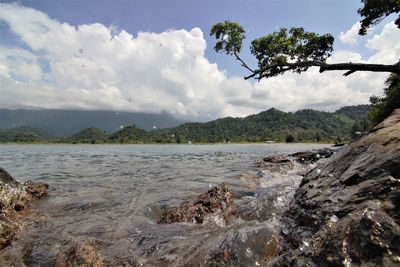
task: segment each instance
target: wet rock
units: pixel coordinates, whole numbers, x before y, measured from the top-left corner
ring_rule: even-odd
[[[230,229],[233,230],[225,234],[223,239],[213,244],[207,244],[208,247],[203,250],[199,248],[195,255],[190,257],[183,265],[188,266],[263,266],[275,257],[282,253],[282,247],[279,238],[272,233],[271,231],[264,227],[256,227],[245,231]]]
[[[328,158],[332,156],[335,152],[335,150],[330,148],[323,148],[325,149],[313,150],[315,151],[298,152],[290,155],[290,156],[295,158],[298,162],[302,163],[306,163],[308,164],[313,163],[323,158]]]
[[[323,148],[325,149],[320,149],[316,150],[300,152],[288,155],[277,155],[265,157],[262,161],[257,163],[255,167],[264,168],[293,168],[293,162],[297,162],[305,164],[309,164],[314,163],[321,159],[331,157],[335,153],[335,149],[327,148]]]
[[[342,148],[328,160],[320,164],[305,177],[297,190],[283,221],[290,228],[286,237],[293,249],[271,261],[270,266],[336,266],[340,265],[351,266],[400,266],[400,260],[400,110],[396,110],[389,118],[372,130],[369,134]]]
[[[29,181],[24,182],[23,185],[25,187],[25,191],[33,198],[35,199],[39,199],[43,198],[47,196],[48,187],[50,187],[47,184],[43,183],[35,183],[31,181],[27,180]]]
[[[277,172],[281,170],[292,169],[294,168],[294,163],[291,158],[287,155],[279,155],[277,156],[271,156],[265,157],[262,161],[255,164],[255,167],[263,169],[269,169],[272,171],[277,171]]]
[[[4,216],[0,216],[0,249],[2,249],[10,244],[12,239],[15,235],[15,234],[18,229],[18,225],[12,222],[5,217]]]
[[[166,224],[184,222],[189,222],[202,223],[207,215],[212,214],[218,214],[226,210],[232,203],[232,193],[230,187],[227,183],[223,183],[217,187],[215,187],[204,193],[200,195],[194,199],[184,203],[180,206],[165,210],[160,219],[158,223]],[[228,214],[223,215],[224,220],[228,220]]]
[[[35,183],[30,181],[23,183],[21,183],[13,179],[9,173],[4,169],[0,167],[0,249],[2,249],[8,245],[9,245],[16,232],[20,226],[16,221],[16,218],[21,211],[27,208],[33,199],[41,198],[47,195],[47,191],[48,185],[43,183]]]
[[[57,256],[55,263],[55,267],[66,267],[70,266],[83,267],[95,267],[106,266],[104,261],[101,255],[96,251],[95,247],[89,244],[78,242],[74,242],[68,246],[65,251],[60,252]]]

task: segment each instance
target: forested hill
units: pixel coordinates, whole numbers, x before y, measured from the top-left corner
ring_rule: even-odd
[[[75,131],[70,137],[62,139],[61,142],[76,143],[206,143],[237,142],[264,142],[268,141],[283,142],[298,142],[341,141],[350,139],[351,131],[362,131],[362,126],[366,128],[366,115],[372,108],[368,105],[358,105],[360,106],[344,107],[333,113],[317,111],[309,109],[295,112],[285,112],[272,108],[255,115],[251,115],[244,118],[223,118],[204,123],[185,123],[173,128],[158,129],[154,130],[153,125],[163,126],[177,121],[167,114],[158,115],[150,114],[141,117],[147,124],[147,131],[143,129],[142,124],[128,123],[123,119],[131,113],[99,112],[89,112],[71,111],[60,113],[56,116],[52,113],[38,112],[33,125],[42,125],[41,129],[30,127],[14,128],[7,130],[0,130],[0,142],[29,142],[45,140],[52,140],[56,138],[42,128],[54,133],[65,133],[65,129],[69,127],[69,132]],[[0,119],[3,123],[0,128],[5,128],[4,122],[17,121],[22,124],[34,120],[22,111],[9,112],[7,116],[3,115],[8,112],[2,110]],[[120,125],[126,125],[131,124],[120,129]],[[167,121],[159,121],[162,117]],[[359,125],[356,130],[353,125]],[[145,121],[146,117],[150,121]],[[83,128],[78,128],[81,124]]]
[[[366,115],[371,109],[371,105],[361,105],[357,106],[343,108],[333,113],[317,111],[309,109],[295,112],[283,112],[273,108],[255,115],[251,115],[244,118],[224,118],[205,123],[186,123],[174,128],[156,131],[157,135],[161,135],[160,141],[169,136],[173,136],[177,140],[183,142],[191,141],[192,142],[240,142],[245,141],[252,142],[275,141],[286,141],[287,137],[293,137],[294,141],[318,141],[348,138],[353,125],[357,120],[362,121],[365,119]]]
[[[110,133],[117,131],[121,125],[134,125],[147,130],[152,130],[155,125],[158,128],[168,128],[177,126],[183,122],[179,121],[168,113],[154,114],[150,113],[128,112],[100,111],[55,110],[16,110],[0,109],[0,129],[6,129],[27,126],[37,128],[41,128],[60,137],[65,136],[69,136],[85,128],[96,127]]]
[[[351,130],[356,121],[362,121],[356,124],[361,125],[371,107],[367,105],[351,107],[341,109],[333,113],[310,110],[303,110],[293,113],[283,112],[273,108],[263,112],[243,118],[235,118],[229,117],[219,119],[205,123],[185,123],[175,128],[163,129],[152,131],[146,131],[135,126],[128,126],[110,135],[107,135],[99,129],[95,128],[86,129],[64,140],[65,142],[78,143],[212,143],[235,142],[264,142],[268,141],[283,142],[301,142],[338,141],[349,140]]]

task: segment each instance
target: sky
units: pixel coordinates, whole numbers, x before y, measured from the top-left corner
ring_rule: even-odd
[[[334,53],[327,63],[342,62],[356,62],[393,64],[400,59],[400,31],[394,25],[394,17],[388,17],[375,27],[365,36],[358,36],[360,16],[356,13],[362,2],[355,0],[138,0],[46,0],[12,1],[0,0],[0,108],[105,110],[150,112],[154,113],[167,112],[180,119],[196,121],[206,121],[226,116],[241,117],[267,110],[272,107],[285,111],[294,111],[309,108],[325,111],[334,111],[343,106],[362,104],[367,104],[371,95],[382,95],[387,73],[357,72],[347,77],[342,76],[343,72],[325,72],[320,74],[315,67],[302,74],[289,73],[272,78],[259,81],[242,79],[249,74],[234,58],[224,54],[218,54],[213,50],[216,40],[208,34],[213,24],[227,20],[238,22],[247,32],[241,56],[250,66],[256,66],[256,62],[250,53],[250,44],[252,40],[285,27],[301,27],[320,34],[331,33],[335,38]]]

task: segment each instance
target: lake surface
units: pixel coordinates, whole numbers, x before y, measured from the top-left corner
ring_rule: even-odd
[[[301,178],[295,173],[299,170],[286,172],[282,170],[274,173],[256,168],[255,163],[267,155],[285,154],[325,147],[329,145],[314,145],[300,144],[290,145],[272,144],[264,145],[255,145],[6,145],[0,146],[0,167],[4,168],[16,179],[21,181],[30,180],[49,183],[49,195],[46,199],[38,201],[32,206],[32,215],[25,229],[21,231],[11,247],[1,255],[0,266],[5,257],[24,258],[25,265],[34,266],[47,266],[53,264],[57,254],[71,241],[89,242],[95,246],[110,266],[151,265],[175,265],[181,263],[201,247],[206,250],[203,245],[206,239],[213,244],[218,243],[222,236],[229,232],[236,232],[260,226],[279,229],[279,216],[285,208]],[[234,221],[227,226],[216,217],[202,225],[187,223],[168,225],[157,225],[157,220],[164,208],[175,206],[223,182],[228,182],[233,190],[234,202],[238,211]],[[249,252],[249,263],[256,263],[256,256]],[[254,175],[258,177],[256,187],[252,183]]]

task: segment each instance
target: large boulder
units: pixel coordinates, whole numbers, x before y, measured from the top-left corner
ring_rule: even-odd
[[[289,228],[286,237],[292,246],[291,250],[281,256],[274,259],[269,265],[284,266],[336,266],[340,265],[351,266],[400,266],[400,260],[400,110],[396,110],[392,115],[376,127],[367,135],[344,147],[329,159],[315,168],[303,179],[283,220]]]

